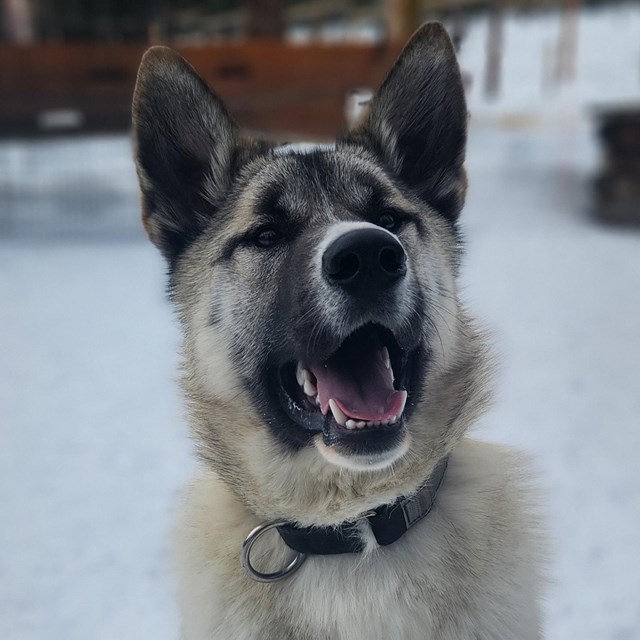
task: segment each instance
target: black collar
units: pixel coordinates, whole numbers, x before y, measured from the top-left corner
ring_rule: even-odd
[[[384,546],[391,544],[397,540],[410,528],[425,517],[431,510],[435,501],[437,492],[443,480],[448,462],[448,456],[440,461],[431,475],[416,493],[408,497],[401,497],[391,504],[383,505],[363,516],[359,520],[344,523],[334,527],[301,527],[291,524],[282,525],[277,527],[280,536],[290,548],[301,553],[321,555],[363,552],[364,546],[358,525],[364,519],[368,520],[372,531],[379,545]]]

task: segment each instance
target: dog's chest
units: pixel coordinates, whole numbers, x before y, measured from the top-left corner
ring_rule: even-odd
[[[180,537],[180,586],[184,640],[391,640],[492,640],[497,639],[540,640],[538,544],[535,519],[521,507],[524,492],[514,472],[495,473],[510,461],[503,452],[469,442],[453,454],[445,481],[432,512],[393,544],[364,554],[311,556],[295,574],[277,583],[267,584],[251,581],[241,569],[238,554],[245,535],[255,524],[242,506],[209,475],[194,484]],[[270,532],[274,566],[263,566],[267,572],[284,565],[289,557],[277,534]]]
[[[291,584],[286,587],[287,616],[294,627],[307,629],[310,638],[328,638],[339,640],[387,640],[391,638],[418,638],[426,640],[433,637],[432,630],[438,627],[437,614],[428,603],[437,601],[437,568],[422,557],[412,558],[409,544],[399,546],[391,552],[385,550],[372,556],[351,555],[315,557],[309,560],[302,571],[291,580]]]

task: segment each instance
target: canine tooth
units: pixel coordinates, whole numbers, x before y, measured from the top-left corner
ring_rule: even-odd
[[[397,417],[399,417],[403,412],[405,408],[407,400],[408,395],[406,390],[402,390],[403,397],[402,402],[402,404],[398,412]]]
[[[301,387],[304,386],[305,378],[304,374],[305,370],[300,362],[298,362],[296,370],[296,379],[298,383]]]
[[[331,411],[336,422],[342,426],[347,426],[347,428],[351,428],[348,423],[354,421],[347,420],[346,415],[342,411],[334,400],[330,398],[329,404]]]
[[[308,380],[310,379],[305,379],[303,388],[306,395],[315,398],[317,394],[317,390],[315,386]]]
[[[388,350],[386,346],[382,348],[382,354],[383,360],[387,369],[391,368],[390,358]]]

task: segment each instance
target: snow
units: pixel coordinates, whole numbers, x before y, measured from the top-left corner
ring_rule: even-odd
[[[123,135],[82,139],[0,144],[0,567],[0,636],[3,640],[170,639],[179,633],[168,558],[170,526],[180,490],[194,465],[177,387],[178,331],[164,292],[164,265],[139,228],[138,198],[129,142]],[[552,12],[527,20],[511,15],[506,28],[507,55],[502,96],[493,104],[484,103],[477,83],[469,97],[473,113],[469,150],[470,192],[462,223],[467,247],[462,276],[463,296],[472,310],[491,331],[500,357],[495,406],[473,431],[475,436],[523,448],[533,455],[546,493],[545,508],[554,540],[553,581],[547,604],[547,637],[556,640],[640,639],[640,467],[635,459],[640,448],[640,230],[602,226],[591,217],[588,181],[597,164],[597,151],[583,113],[596,99],[639,98],[640,8],[627,4],[616,9],[591,11],[580,20],[579,80],[547,95],[539,92],[538,51],[557,36],[558,15]],[[461,62],[477,75],[481,66],[484,35],[481,17],[472,26]],[[490,124],[522,111],[534,116],[518,129],[502,129]]]
[[[175,491],[187,478],[190,464],[175,383],[177,336],[163,294],[162,263],[149,246],[140,242],[125,244],[7,244],[0,246],[0,287],[2,294],[0,352],[0,435],[0,636],[2,640],[177,637],[176,616],[166,560],[167,537]]]
[[[102,240],[140,237],[138,186],[135,170],[132,165],[130,143],[126,136],[97,136],[85,138],[36,140],[26,144],[11,142],[2,144],[0,158],[0,235],[50,239],[55,237],[72,238],[76,241],[93,238]]]
[[[495,409],[477,426],[476,435],[522,448],[534,454],[548,497],[548,515],[554,540],[554,585],[549,602],[548,638],[557,639],[640,638],[640,535],[640,472],[636,459],[640,444],[640,233],[600,226],[591,220],[586,195],[589,151],[588,138],[577,131],[546,136],[540,132],[517,135],[477,130],[471,134],[470,196],[465,214],[468,249],[463,279],[466,300],[493,332],[501,363]],[[573,170],[565,164],[573,156]]]
[[[575,80],[556,83],[552,81],[562,23],[562,14],[558,9],[536,14],[507,12],[505,19],[500,91],[495,100],[487,101],[484,95],[485,50],[487,38],[487,18],[482,16],[470,22],[459,56],[462,69],[471,74],[473,80],[469,93],[469,103],[473,116],[481,118],[527,115],[536,119],[561,119],[613,101],[640,102],[640,4],[631,2],[608,7],[596,7],[580,13],[577,22]]]

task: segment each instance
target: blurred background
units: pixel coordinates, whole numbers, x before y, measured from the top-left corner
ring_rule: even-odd
[[[411,32],[425,20],[443,20],[458,49],[471,114],[468,156],[470,191],[461,223],[467,247],[462,276],[463,298],[492,334],[500,357],[495,406],[475,429],[474,436],[516,446],[532,454],[546,495],[543,502],[554,540],[545,637],[564,640],[639,640],[640,636],[640,188],[640,2],[550,0],[152,0],[0,0],[0,45],[0,639],[175,639],[179,630],[169,566],[169,531],[181,488],[194,466],[176,382],[180,338],[164,290],[164,264],[142,232],[129,133],[130,103],[139,58],[150,43],[166,43],[181,51],[225,100],[244,129],[284,140],[326,140],[345,128],[385,73]]]

